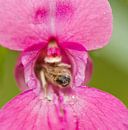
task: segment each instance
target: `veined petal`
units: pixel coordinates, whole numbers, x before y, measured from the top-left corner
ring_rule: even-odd
[[[47,42],[49,38],[53,36],[57,38],[59,42],[78,42],[84,45],[87,50],[91,50],[95,49],[100,48],[107,44],[110,38],[112,30],[112,14],[110,6],[107,0],[80,0],[82,1],[76,0],[24,0],[20,1],[16,0],[0,0],[0,6],[1,4],[0,13],[0,44],[11,49],[18,50],[23,50],[30,46],[35,44]]]
[[[90,79],[91,81],[93,70],[93,62],[91,58],[89,57],[88,57],[86,66],[85,77],[85,83],[84,81],[85,84],[84,85],[88,83],[89,83]]]
[[[72,66],[72,72],[73,82],[73,86],[77,86],[75,87],[81,86],[81,85],[86,83],[91,79],[92,73],[92,65],[91,60],[88,59],[90,59],[88,55],[87,51],[81,44],[72,42],[68,43],[70,42],[67,42],[62,44],[63,49],[70,60],[70,62]]]
[[[73,42],[78,42],[84,45],[87,50],[91,50],[95,49],[100,48],[107,44],[110,38],[112,31],[112,13],[111,8],[109,4],[108,0],[57,0],[56,5],[57,10],[56,11],[56,18],[55,27],[57,35],[62,43],[64,41]]]
[[[0,0],[0,24],[0,44],[8,48],[16,50],[21,50],[21,51],[35,44],[39,44],[41,42],[45,42],[49,36],[49,21],[50,21],[48,13],[49,13],[49,1],[45,0],[4,0]]]
[[[25,92],[21,94],[16,97],[1,109],[0,114],[0,130],[24,130],[22,129],[29,130],[48,130],[52,129],[59,130],[98,130],[127,130],[128,128],[128,111],[126,107],[117,99],[111,95],[98,90],[93,88],[85,87],[79,87],[74,89],[69,93],[65,93],[63,100],[59,100],[59,97],[54,93],[54,98],[51,102],[44,98],[44,96],[41,92],[40,95],[35,94],[34,90],[30,90]]]
[[[45,43],[43,44],[38,44],[34,46],[32,46],[28,48],[24,51],[23,51],[18,60],[15,71],[15,75],[17,83],[21,90],[25,90],[35,88],[35,87],[40,89],[40,83],[35,74],[34,70],[34,66],[37,59],[39,55],[41,49],[44,48],[45,44]]]

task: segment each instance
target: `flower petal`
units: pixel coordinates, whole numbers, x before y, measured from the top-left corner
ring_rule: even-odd
[[[84,45],[87,50],[91,50],[95,49],[100,48],[107,44],[110,38],[112,31],[112,13],[111,8],[108,2],[108,0],[57,0],[56,5],[56,10],[55,27],[57,35],[57,36],[61,42],[67,42],[65,41],[72,42],[78,42]]]
[[[1,109],[0,114],[0,130],[24,130],[22,129],[29,130],[47,130],[51,129],[60,130],[94,130],[98,129],[99,130],[127,130],[128,128],[128,111],[126,107],[117,99],[111,95],[98,90],[93,88],[83,87],[79,87],[72,90],[71,94],[66,94],[64,98],[64,100],[59,101],[57,95],[54,94],[54,100],[48,102],[45,98],[44,100],[43,94],[37,95],[35,94],[34,90],[30,90],[25,92],[21,94],[16,97]]]
[[[77,86],[75,87],[81,86],[81,85],[86,83],[91,79],[92,73],[92,65],[91,60],[88,59],[90,59],[86,50],[81,44],[72,42],[67,42],[65,43],[64,43],[61,45],[63,49],[66,53],[66,54],[68,57],[71,63],[72,67],[72,71],[73,75],[72,74],[73,80],[73,85],[71,86]]]
[[[49,35],[49,28],[48,30],[49,25],[48,23],[49,19],[48,15],[49,9],[49,2],[45,0],[24,0],[20,1],[16,0],[0,0],[0,7],[1,5],[0,12],[0,44],[8,48],[16,50],[23,50],[28,47],[34,44],[38,44],[38,43],[46,41]]]
[[[84,81],[85,84],[84,85],[88,83],[90,83],[88,82],[92,79],[93,67],[93,63],[90,57],[88,57],[87,62],[85,74],[85,83]]]
[[[38,44],[33,46],[32,46],[28,48],[24,51],[22,53],[18,60],[15,70],[15,74],[16,80],[20,89],[24,91],[25,90],[35,88],[35,87],[40,89],[40,83],[35,74],[34,70],[34,66],[39,54],[41,49],[44,48],[45,44]]]
[[[107,43],[110,38],[112,30],[112,14],[110,6],[107,0],[80,0],[82,1],[76,0],[46,0],[24,0],[20,1],[16,0],[0,0],[0,6],[1,4],[0,13],[0,43],[4,46],[16,50],[23,50],[28,47],[34,44],[42,43],[47,42],[49,38],[53,36],[57,38],[59,42],[79,42],[83,44],[87,50],[90,50],[100,48],[107,44]]]

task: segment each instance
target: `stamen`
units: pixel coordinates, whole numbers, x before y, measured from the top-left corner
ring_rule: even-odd
[[[52,40],[53,41],[50,41],[48,45],[46,57],[44,58],[44,62],[47,63],[58,63],[62,61],[62,57],[61,54],[60,49],[57,44],[56,41]]]

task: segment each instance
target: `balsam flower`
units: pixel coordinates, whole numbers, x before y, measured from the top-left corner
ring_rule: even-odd
[[[117,99],[111,95],[100,91],[96,89],[83,86],[84,83],[88,82],[91,76],[92,68],[92,64],[87,52],[96,49],[100,48],[107,44],[112,32],[112,14],[110,6],[107,0],[56,0],[0,0],[0,44],[12,50],[23,51],[17,63],[16,70],[16,78],[23,93],[13,99],[0,110],[0,130],[98,130],[128,130],[128,112],[126,107]],[[40,75],[41,70],[37,67],[43,67],[45,57],[47,62],[51,56],[55,60],[61,61],[67,65],[71,65],[71,69],[72,81],[69,87],[64,88],[60,88],[48,81],[47,95],[45,95],[44,87],[43,85],[44,81]],[[49,48],[52,42],[54,47]],[[50,96],[50,101],[45,97]]]

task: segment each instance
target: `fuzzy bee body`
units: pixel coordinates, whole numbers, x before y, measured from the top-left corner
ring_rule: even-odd
[[[69,86],[71,81],[71,73],[67,65],[65,64],[61,64],[57,63],[59,64],[44,64],[43,67],[44,72],[46,79],[47,80],[51,83],[62,88]]]

